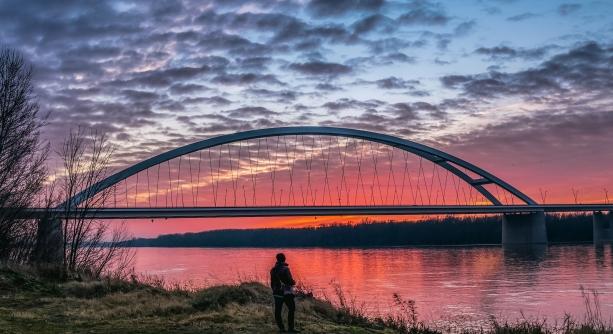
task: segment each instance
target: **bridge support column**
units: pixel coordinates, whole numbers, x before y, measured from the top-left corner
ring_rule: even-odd
[[[502,244],[505,246],[532,244],[548,244],[544,212],[533,212],[531,213],[509,214],[504,214],[502,218]]]
[[[593,212],[593,240],[594,244],[601,244],[613,241],[613,230],[611,222],[612,218],[613,218],[610,212],[609,213],[603,212]]]
[[[39,266],[48,267],[51,269],[59,269],[62,264],[64,256],[63,239],[62,220],[58,218],[46,217],[38,221],[36,246],[33,254],[34,260]]]

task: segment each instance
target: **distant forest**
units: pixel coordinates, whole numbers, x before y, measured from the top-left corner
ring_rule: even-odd
[[[501,244],[501,218],[494,216],[487,217],[451,217],[413,222],[366,222],[354,225],[333,225],[305,228],[235,229],[208,231],[195,233],[173,234],[163,235],[152,239],[138,238],[123,243],[122,245],[138,247],[375,247],[421,245],[456,245],[479,244]],[[548,215],[546,222],[549,241],[554,243],[573,242],[590,242],[592,238],[592,219],[590,215]]]

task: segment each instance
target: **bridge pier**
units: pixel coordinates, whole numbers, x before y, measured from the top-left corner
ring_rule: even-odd
[[[611,222],[613,218],[611,212],[607,212],[595,211],[593,214],[593,240],[594,244],[601,244],[613,241],[613,230]]]
[[[504,214],[502,218],[502,244],[505,246],[521,245],[540,244],[547,244],[548,241],[547,236],[544,212],[540,211],[538,212],[511,214]]]
[[[62,220],[55,217],[44,217],[38,221],[36,246],[34,250],[33,259],[39,266],[56,268],[60,268],[64,258],[63,239]]]

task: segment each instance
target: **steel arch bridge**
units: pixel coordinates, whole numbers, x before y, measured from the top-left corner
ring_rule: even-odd
[[[422,144],[386,134],[346,128],[310,126],[272,128],[247,131],[215,137],[174,149],[145,160],[118,172],[83,190],[54,209],[27,208],[21,218],[53,221],[54,235],[61,235],[59,219],[95,219],[230,217],[394,215],[480,214],[502,214],[502,245],[547,244],[545,212],[593,212],[594,243],[613,242],[613,204],[539,204],[517,189],[489,172],[455,156]],[[53,249],[61,249],[59,242]]]
[[[450,154],[406,139],[370,131],[333,127],[308,126],[259,129],[214,137],[168,151],[145,160],[116,173],[82,191],[58,207],[63,210],[77,210],[85,202],[104,193],[106,204],[97,211],[107,218],[152,217],[266,216],[301,215],[471,213],[506,212],[524,207],[538,207],[536,202],[513,186],[481,168]]]

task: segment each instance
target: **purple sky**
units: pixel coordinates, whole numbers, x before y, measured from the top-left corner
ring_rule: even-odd
[[[6,0],[0,3],[0,44],[18,49],[34,64],[36,91],[43,111],[52,113],[43,134],[56,148],[71,127],[88,126],[107,133],[117,145],[116,166],[120,168],[166,150],[215,135],[248,129],[292,125],[325,125],[350,127],[394,134],[442,149],[479,165],[540,200],[540,191],[547,191],[549,202],[573,201],[571,188],[577,189],[581,201],[604,201],[604,188],[613,191],[613,97],[613,4],[609,1],[458,1],[241,1],[103,1],[99,2]]]

